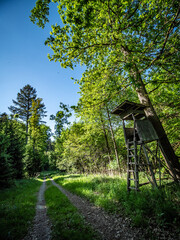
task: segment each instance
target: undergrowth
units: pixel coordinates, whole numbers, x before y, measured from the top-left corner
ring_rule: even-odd
[[[87,176],[74,175],[68,175],[64,176],[55,176],[54,180],[68,190],[76,194],[86,198],[95,204],[103,208],[107,211],[124,215],[129,216],[132,220],[133,225],[138,226],[142,226],[146,227],[150,224],[156,224],[163,227],[170,226],[178,225],[180,218],[179,213],[180,207],[180,189],[179,185],[175,184],[167,185],[160,189],[152,189],[150,185],[146,185],[142,187],[140,192],[136,192],[132,191],[129,194],[127,191],[127,184],[125,179],[121,179],[118,177]]]
[[[22,239],[26,235],[29,228],[35,215],[35,208],[37,200],[36,191],[37,193],[42,182],[34,179],[19,180],[15,181],[15,185],[9,188],[0,191],[0,240]]]
[[[48,187],[48,188],[45,193],[45,198],[48,211],[48,214],[51,220],[53,225],[52,229],[52,233],[51,235],[54,240],[58,239],[65,240],[94,240],[99,238],[97,236],[89,226],[85,224],[83,219],[78,213],[76,208],[71,204],[67,197],[63,194],[54,186],[50,186],[47,183]]]

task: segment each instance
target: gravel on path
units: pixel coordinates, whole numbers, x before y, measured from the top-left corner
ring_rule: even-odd
[[[122,216],[116,215],[111,215],[107,213],[100,208],[95,206],[86,200],[78,196],[73,194],[66,190],[56,183],[51,179],[52,183],[64,194],[68,197],[71,202],[79,211],[83,216],[86,222],[90,224],[102,237],[103,240],[137,240],[144,239],[142,236],[142,232],[141,230],[136,228],[132,228],[130,225],[129,219],[125,218],[120,217]]]
[[[44,193],[46,188],[46,182],[44,179],[43,183],[40,188],[38,195],[38,199],[36,207],[36,215],[33,222],[33,227],[31,228],[30,229],[27,235],[23,240],[50,240],[51,228],[51,223],[48,217],[47,216],[47,212],[46,205],[44,197]]]

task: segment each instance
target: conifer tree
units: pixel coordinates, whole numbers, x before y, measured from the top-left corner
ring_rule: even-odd
[[[47,149],[47,142],[50,136],[50,128],[43,124],[41,124],[40,117],[41,119],[41,115],[39,112],[39,108],[42,104],[42,99],[40,98],[35,99],[37,100],[32,100],[32,106],[30,110],[31,115],[29,119],[29,131],[28,142],[26,146],[25,156],[24,159],[25,165],[25,169],[28,175],[31,176],[35,176],[36,173],[42,170],[42,166],[45,158],[44,154]]]
[[[24,86],[17,95],[17,101],[13,100],[13,102],[15,106],[10,106],[9,109],[13,114],[18,114],[20,119],[24,121],[26,124],[26,133],[28,136],[29,120],[31,114],[30,110],[32,106],[32,100],[36,100],[37,98],[36,89],[31,86],[28,84]],[[40,106],[39,104],[38,113],[40,114],[40,118],[42,118],[46,116],[45,106],[44,103],[41,102]],[[27,135],[26,137],[26,144],[27,142]]]
[[[9,122],[7,132],[8,130],[9,141],[9,145],[7,149],[8,153],[9,155],[10,153],[10,161],[12,165],[13,171],[13,178],[17,179],[21,179],[23,176],[23,162],[22,162],[24,151],[25,142],[21,140],[23,139],[22,138],[19,133],[20,127],[19,125],[18,127],[18,123],[16,120],[10,119]]]
[[[12,166],[10,162],[10,154],[8,154],[8,150],[7,150],[10,144],[9,138],[7,134],[6,135],[7,123],[7,113],[6,115],[5,113],[0,115],[0,188],[2,188],[8,186],[12,177]]]
[[[8,185],[10,180],[12,179],[11,169],[12,170],[10,163],[10,156],[7,151],[7,147],[8,139],[4,134],[0,132],[0,150],[1,148],[0,157],[0,188],[4,188],[3,187]]]

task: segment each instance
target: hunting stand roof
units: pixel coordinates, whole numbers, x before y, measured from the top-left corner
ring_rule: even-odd
[[[117,115],[119,115],[122,120],[133,120],[133,118],[132,113],[136,119],[140,119],[145,116],[144,110],[146,107],[145,105],[139,104],[125,100],[127,101],[125,101],[115,108],[111,113]]]

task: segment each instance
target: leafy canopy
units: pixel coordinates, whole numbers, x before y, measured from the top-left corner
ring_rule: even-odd
[[[174,68],[172,66],[178,63],[179,53],[178,49],[179,41],[178,32],[180,6],[178,1],[169,0],[163,1],[162,0],[154,1],[142,0],[144,1],[134,0],[123,1],[121,0],[104,1],[98,0],[97,1],[91,0],[76,0],[72,1],[63,0],[59,1],[52,1],[58,3],[58,9],[63,25],[61,26],[57,24],[52,25],[52,30],[46,44],[51,47],[54,53],[49,58],[50,60],[59,61],[63,67],[69,67],[73,68],[74,64],[79,63],[88,65],[93,64],[98,64],[98,62],[107,59],[110,61],[118,62],[120,68],[129,73],[134,67],[136,63],[141,72],[157,67],[161,67],[167,72],[177,72],[178,66]],[[38,26],[44,27],[48,13],[44,8],[48,8],[49,1],[37,1],[38,5],[32,11],[33,23],[36,19]]]

